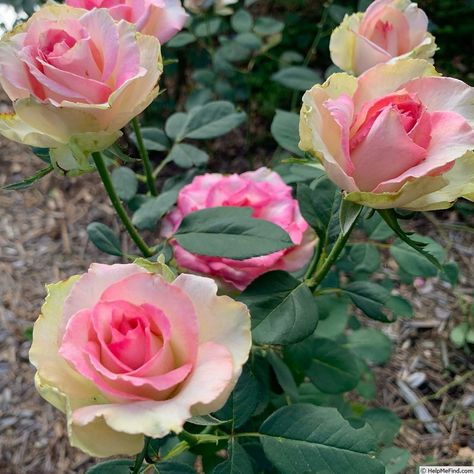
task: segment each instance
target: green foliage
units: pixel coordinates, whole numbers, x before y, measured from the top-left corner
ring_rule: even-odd
[[[133,466],[133,462],[129,460],[119,459],[115,460],[112,460],[99,463],[87,470],[87,474],[130,474],[130,470]]]
[[[259,401],[259,390],[257,381],[251,371],[247,368],[243,370],[243,371],[236,386],[223,408],[214,414],[218,419],[225,420],[232,420],[233,429],[239,428],[247,422],[254,412]]]
[[[291,365],[301,368],[311,381],[321,392],[335,394],[346,392],[352,390],[357,386],[360,375],[360,367],[354,354],[348,349],[334,340],[314,337],[305,340],[295,345],[288,348],[286,355]]]
[[[317,72],[309,68],[301,66],[292,66],[283,69],[272,75],[272,79],[282,85],[291,89],[302,91],[308,90],[314,85],[322,82],[321,77]]]
[[[254,472],[252,464],[250,459],[244,448],[241,447],[236,441],[232,441],[229,446],[228,455],[228,460],[216,466],[212,472],[212,474],[251,474]]]
[[[246,288],[244,292],[239,296],[239,300],[245,303],[249,308],[252,319],[252,335],[254,342],[262,344],[287,344],[297,342],[311,335],[315,330],[318,320],[318,309],[312,294],[305,284],[283,271],[274,271],[263,275]]]
[[[297,156],[304,156],[298,146],[299,138],[298,126],[299,128],[299,114],[288,112],[278,109],[271,125],[271,133],[278,144],[284,149]]]
[[[36,182],[53,171],[53,167],[54,166],[50,165],[40,170],[32,176],[23,180],[5,185],[3,185],[0,189],[9,190],[11,191],[16,190],[20,190],[28,188]]]
[[[202,255],[222,257],[240,260],[268,254],[290,247],[293,243],[287,233],[280,227],[268,221],[251,218],[252,210],[249,208],[230,207],[218,207],[201,210],[189,214],[184,218],[174,236],[177,242],[184,248],[190,252]]]
[[[147,198],[134,214],[132,220],[133,224],[139,229],[148,229],[152,230],[155,229],[158,222],[171,208],[175,204],[178,194],[178,190],[170,190],[160,194],[160,196],[153,198]]]
[[[314,472],[315,466],[321,466],[321,472],[347,472],[365,474],[384,474],[384,466],[369,455],[375,448],[376,444],[375,437],[370,427],[366,426],[355,430],[335,409],[318,407],[305,404],[299,404],[282,408],[269,417],[260,428],[263,435],[262,444],[267,456],[283,474],[298,474]]]
[[[91,222],[87,227],[87,232],[90,239],[95,246],[100,250],[108,254],[118,256],[122,256],[123,254],[121,249],[121,245],[119,239],[111,228],[106,225],[102,223],[96,222]]]
[[[113,171],[111,176],[114,187],[118,195],[121,199],[125,201],[129,201],[136,195],[138,188],[138,181],[136,176],[134,172],[130,169],[126,167],[118,167]]]

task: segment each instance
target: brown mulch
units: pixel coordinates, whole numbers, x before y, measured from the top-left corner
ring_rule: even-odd
[[[86,225],[95,219],[119,229],[97,177],[92,175],[64,179],[50,175],[29,190],[13,192],[0,192],[0,474],[42,474],[83,473],[91,459],[68,445],[63,415],[39,398],[33,386],[33,369],[28,361],[29,340],[26,333],[37,316],[45,294],[44,284],[84,271],[92,261],[111,262],[119,259],[105,256],[88,243]],[[465,377],[474,367],[472,357],[453,347],[449,340],[449,330],[462,320],[466,306],[471,302],[474,291],[471,279],[473,259],[472,234],[443,229],[441,220],[439,227],[421,229],[420,233],[428,233],[450,248],[454,258],[461,264],[464,277],[455,291],[438,280],[421,281],[418,289],[403,287],[402,291],[414,305],[415,317],[382,328],[393,341],[395,349],[391,362],[384,367],[375,369],[379,394],[373,406],[385,406],[396,412],[403,420],[403,427],[396,443],[412,452],[411,466],[429,459],[439,464],[467,464],[474,461],[474,432],[467,411],[474,408],[474,377]],[[31,175],[42,164],[25,148],[0,138],[0,185]],[[409,402],[400,395],[400,380],[412,383],[412,391],[424,404],[433,418],[430,427],[435,426],[436,433],[429,433],[426,425],[418,420]],[[393,263],[387,256],[386,265],[387,271],[394,271]],[[124,235],[124,247],[129,242]]]

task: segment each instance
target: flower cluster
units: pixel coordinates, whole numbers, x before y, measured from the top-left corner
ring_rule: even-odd
[[[314,315],[306,337],[312,336],[318,319],[312,291],[324,280],[347,240],[339,223],[331,230],[331,218],[340,211],[325,203],[304,212],[289,185],[276,172],[265,167],[239,174],[202,174],[187,181],[160,216],[165,214],[155,235],[172,247],[174,269],[189,271],[176,276],[165,264],[138,259],[132,264],[91,265],[88,272],[49,286],[46,300],[34,328],[30,358],[37,370],[36,386],[42,397],[67,415],[70,443],[95,456],[138,453],[145,437],[158,438],[181,431],[190,417],[210,414],[223,407],[239,378],[251,351],[250,312],[245,304],[217,292],[234,294],[272,270],[290,272],[269,303],[252,294],[257,313],[284,311],[280,308],[306,303]],[[317,84],[304,94],[299,123],[299,148],[321,162],[315,166],[343,191],[344,200],[376,209],[436,210],[450,207],[460,196],[474,201],[474,89],[460,80],[440,76],[430,62],[436,48],[425,13],[409,0],[375,0],[365,12],[346,16],[330,38],[332,62],[345,71],[333,74],[322,84]],[[128,123],[147,108],[157,96],[163,67],[160,47],[182,29],[189,17],[179,0],[66,0],[66,5],[48,4],[0,41],[0,84],[12,101],[14,112],[0,115],[0,134],[18,142],[49,149],[52,167],[72,175],[94,169],[92,157],[114,145]],[[179,228],[188,215],[201,210],[230,206],[249,208],[254,220],[271,222],[289,238],[286,245],[240,259],[194,253],[179,243]],[[237,0],[183,1],[189,12],[228,14]],[[174,117],[184,130],[194,119],[194,139],[203,139],[199,112],[194,114],[178,113]],[[294,317],[279,333],[296,332],[295,343],[304,339],[300,321]],[[123,207],[119,207],[122,220],[131,234],[138,235]],[[151,191],[143,200],[159,207],[164,203]],[[240,13],[241,28],[251,28],[254,20]],[[194,150],[177,139],[172,150]],[[260,39],[248,31],[238,36],[255,41]],[[328,227],[322,230],[310,218],[324,220]],[[158,254],[157,245],[145,252],[146,257]],[[226,116],[229,122],[240,117],[234,110]],[[302,294],[300,302],[288,295],[294,291]],[[114,206],[122,206],[117,195],[111,195]],[[157,178],[145,167],[148,181]],[[215,123],[223,117],[210,110]],[[332,239],[335,231],[343,238]]]

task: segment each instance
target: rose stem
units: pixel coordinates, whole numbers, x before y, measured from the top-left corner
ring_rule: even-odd
[[[141,452],[137,455],[133,468],[132,474],[137,474],[139,473],[145,459],[148,451],[148,447],[151,440],[152,439],[145,435],[144,446]]]
[[[343,249],[353,229],[357,219],[355,219],[351,226],[346,233],[340,233],[340,234],[327,258],[325,259],[320,268],[313,277],[305,281],[305,282],[310,289],[313,290],[320,284],[330,270],[332,266],[336,261]]]
[[[137,116],[131,120],[132,127],[136,137],[139,153],[142,160],[145,173],[146,177],[147,184],[149,191],[152,196],[158,196],[155,184],[155,180],[153,176],[153,171],[149,157],[148,152],[144,144],[143,137]]]
[[[106,166],[103,158],[100,152],[93,152],[92,156],[106,191],[114,208],[127,231],[132,239],[145,257],[149,257],[154,254],[141,237],[132,223],[115,190],[108,170]]]

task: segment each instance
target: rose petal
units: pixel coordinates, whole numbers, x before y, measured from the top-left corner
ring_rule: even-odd
[[[365,191],[372,191],[381,183],[399,176],[403,173],[417,165],[426,157],[427,151],[414,143],[408,136],[400,120],[399,113],[388,106],[377,118],[365,139],[352,151],[352,160],[355,166],[353,176],[360,190]]]
[[[193,407],[198,404],[210,404],[214,401],[233,384],[233,367],[232,358],[228,350],[224,347],[212,342],[208,342],[200,346],[195,369],[177,394],[168,400],[153,402],[146,401],[129,404],[110,404],[89,406],[77,409],[73,413],[73,423],[85,427],[99,417],[103,417],[106,423],[113,429],[120,432],[132,434],[143,434],[155,438],[160,438],[172,431],[177,433],[181,431],[184,423],[194,414]],[[223,404],[219,404],[216,409],[220,408]]]
[[[101,301],[111,301],[122,299],[136,305],[149,304],[156,306],[166,315],[171,325],[173,351],[178,365],[186,363],[193,364],[197,353],[198,324],[197,318],[193,304],[187,295],[178,288],[168,283],[160,276],[147,273],[143,273],[130,276],[108,286],[101,296]]]

